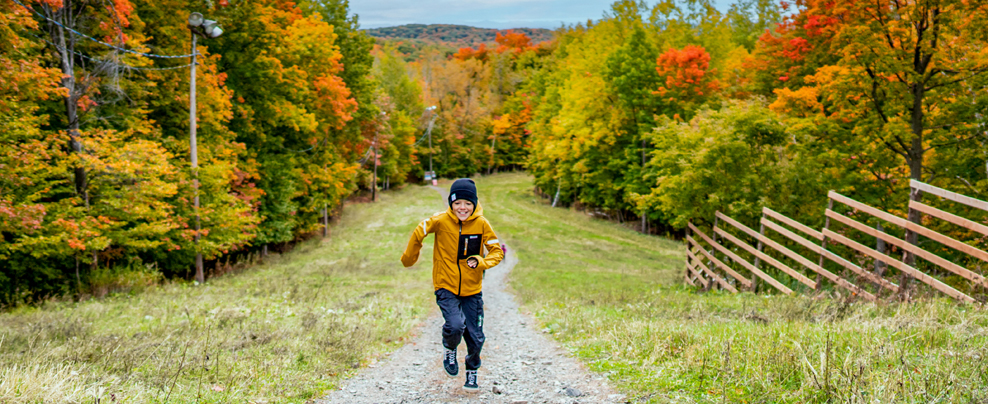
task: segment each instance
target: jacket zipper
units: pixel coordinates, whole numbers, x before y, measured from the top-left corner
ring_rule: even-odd
[[[462,283],[462,271],[460,265],[460,259],[458,258],[459,252],[457,252],[457,257],[458,279],[458,287],[457,296],[459,296],[461,291]],[[459,241],[462,241],[462,221],[459,221]]]

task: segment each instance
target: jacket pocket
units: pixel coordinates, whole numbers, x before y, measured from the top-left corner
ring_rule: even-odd
[[[461,234],[458,247],[458,259],[466,259],[471,256],[480,255],[482,244],[482,235],[478,234]]]

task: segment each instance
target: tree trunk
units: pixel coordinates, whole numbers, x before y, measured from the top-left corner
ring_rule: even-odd
[[[923,100],[925,93],[924,82],[913,83],[913,101],[911,121],[911,128],[913,135],[907,157],[910,173],[910,178],[919,181],[923,181],[923,157],[924,153],[923,140],[924,121]],[[909,294],[911,276],[903,272],[900,277],[900,298],[907,299]],[[907,218],[910,222],[919,224],[921,220],[921,212],[909,208]],[[918,234],[908,229],[905,233],[906,242],[914,245],[918,245]],[[909,200],[921,202],[923,197],[922,192],[911,188]],[[904,256],[904,263],[911,266],[915,266],[915,255],[907,251]],[[925,66],[917,66],[918,73],[922,74],[925,70]]]
[[[492,140],[491,153],[491,163],[489,166],[487,175],[488,174],[489,176],[492,172],[493,168],[495,164],[494,159],[495,150],[495,146],[497,138],[495,133]]]
[[[72,55],[75,41],[72,33],[68,33],[70,38],[66,38],[66,30],[61,26],[57,27],[59,45],[60,67],[63,74],[61,82],[62,87],[68,90],[64,100],[66,109],[67,129],[69,137],[69,148],[72,153],[81,154],[84,150],[81,137],[78,113],[78,101],[81,95],[76,86],[76,80]],[[74,183],[76,192],[87,206],[89,205],[88,180],[85,168],[81,164],[74,167]],[[62,8],[56,14],[64,14],[66,18],[55,18],[63,20],[64,25],[72,26],[71,15],[72,0],[65,0]]]
[[[57,25],[57,34],[59,61],[59,65],[63,74],[60,85],[67,90],[64,101],[67,125],[66,129],[69,137],[68,146],[70,153],[81,155],[84,151],[78,113],[78,102],[84,91],[85,85],[81,89],[76,82],[75,69],[73,57],[75,41],[74,35],[70,31],[67,37],[65,26],[73,27],[72,0],[65,0],[61,9],[55,12],[54,19],[61,21],[62,25]],[[88,177],[87,172],[80,159],[73,168],[74,184],[74,189],[88,211],[90,206],[90,199],[88,191]],[[98,265],[98,254],[94,250],[91,254],[92,260],[90,267],[92,272]],[[81,281],[77,261],[76,276],[81,289]]]
[[[75,259],[75,274],[77,282],[77,293],[81,293],[81,280],[79,268],[80,264],[80,259],[79,261],[78,255]]]
[[[323,231],[323,237],[328,237],[329,233],[328,220],[328,206],[325,202],[324,204],[323,213],[323,222],[324,226]]]

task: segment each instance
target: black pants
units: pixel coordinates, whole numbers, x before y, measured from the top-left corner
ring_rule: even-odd
[[[461,297],[445,289],[440,289],[435,292],[436,300],[445,320],[442,330],[443,344],[447,349],[456,349],[460,342],[461,338],[466,341],[467,353],[465,365],[467,370],[477,370],[481,365],[480,355],[485,339],[483,332],[483,306],[482,293],[470,296]]]

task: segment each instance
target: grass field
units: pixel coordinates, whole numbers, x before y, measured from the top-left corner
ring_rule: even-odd
[[[511,277],[511,287],[551,336],[561,342],[593,370],[605,374],[634,402],[801,403],[988,402],[988,317],[984,310],[942,301],[901,304],[870,304],[822,298],[715,293],[700,294],[682,285],[684,247],[678,242],[652,237],[566,209],[550,208],[532,193],[531,178],[519,173],[479,178],[481,203],[500,238],[521,258]],[[303,402],[333,387],[353,369],[396,347],[434,305],[430,287],[431,242],[426,244],[420,265],[405,270],[397,260],[415,223],[444,207],[435,190],[412,186],[381,195],[379,203],[350,205],[329,240],[306,242],[293,252],[241,272],[210,280],[207,284],[169,283],[132,295],[120,295],[80,303],[56,302],[0,314],[0,403],[125,402]]]
[[[531,182],[521,173],[484,178],[479,184],[487,215],[521,259],[512,276],[512,286],[549,332],[584,361],[592,370],[604,373],[632,399],[645,402],[754,403],[838,402],[843,403],[988,403],[988,316],[984,310],[945,301],[870,304],[825,298],[769,296],[715,292],[701,295],[683,285],[684,249],[681,243],[641,235],[615,224],[592,219],[574,211],[548,207],[531,192]]]
[[[349,205],[329,241],[313,240],[283,256],[271,256],[264,264],[209,281],[205,284],[169,283],[135,295],[119,295],[83,303],[53,302],[37,308],[23,308],[0,315],[0,403],[48,403],[139,402],[303,402],[332,387],[353,368],[402,343],[403,336],[434,306],[428,264],[404,270],[398,259],[416,222],[443,208],[439,194],[425,187],[411,187],[396,193],[384,193],[377,204]],[[431,244],[424,249],[423,258],[431,257]]]

